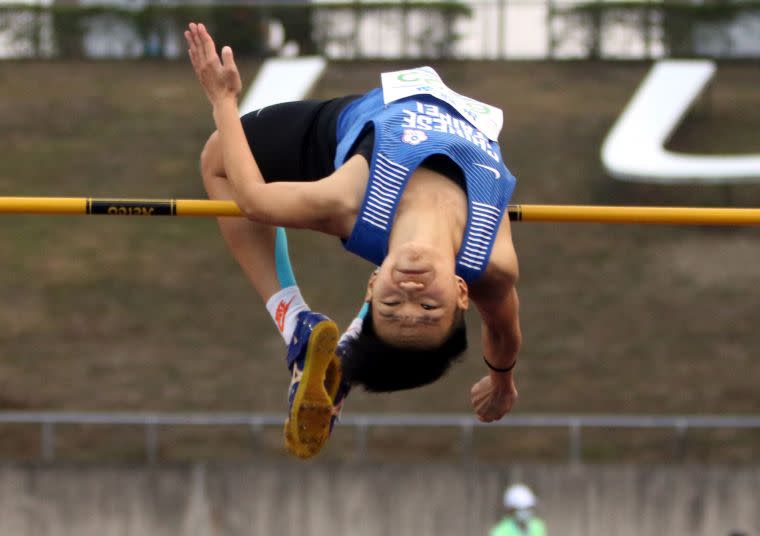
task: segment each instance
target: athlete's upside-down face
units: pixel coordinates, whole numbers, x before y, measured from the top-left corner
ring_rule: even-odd
[[[426,349],[435,348],[443,342],[451,331],[457,310],[466,310],[468,306],[468,289],[463,279],[455,274],[455,264],[428,246],[410,243],[403,246],[393,256],[389,255],[380,267],[369,279],[368,296],[372,303],[373,324],[376,334],[384,341],[394,346]]]

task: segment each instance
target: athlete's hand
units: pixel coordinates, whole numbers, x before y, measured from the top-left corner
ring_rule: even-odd
[[[487,375],[473,385],[471,392],[471,399],[472,405],[479,420],[483,422],[490,422],[501,419],[505,415],[511,410],[518,396],[517,390],[511,374],[501,376]]]
[[[197,77],[203,88],[209,100],[213,106],[226,99],[232,98],[236,100],[242,88],[240,76],[234,61],[232,49],[228,46],[223,47],[221,51],[221,60],[217,53],[214,41],[203,24],[190,23],[184,35],[188,45],[188,50],[191,62]]]

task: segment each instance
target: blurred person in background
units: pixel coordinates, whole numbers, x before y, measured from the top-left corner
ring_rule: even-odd
[[[518,266],[506,209],[516,181],[503,162],[497,139],[502,119],[501,111],[450,91],[430,67],[383,74],[383,86],[367,93],[320,101],[301,101],[270,106],[239,117],[238,98],[242,86],[230,47],[222,47],[221,58],[204,25],[191,23],[185,34],[193,67],[211,105],[216,128],[201,154],[201,173],[210,199],[234,200],[248,218],[219,218],[220,230],[231,252],[264,302],[288,347],[287,361],[291,374],[286,442],[290,451],[307,458],[319,451],[329,436],[335,414],[349,388],[360,385],[368,391],[386,392],[417,387],[438,380],[467,347],[464,314],[471,298],[481,315],[484,359],[489,371],[471,390],[471,401],[480,421],[495,421],[510,411],[518,395],[512,374],[521,340],[516,285]],[[277,227],[306,228],[341,238],[347,250],[379,266],[370,277],[362,310],[345,341],[340,361],[336,362],[337,325],[324,315],[309,310],[277,244]]]
[[[546,530],[545,523],[534,513],[537,502],[535,495],[529,487],[523,484],[514,484],[504,491],[503,502],[508,514],[490,531],[489,536],[546,536]]]

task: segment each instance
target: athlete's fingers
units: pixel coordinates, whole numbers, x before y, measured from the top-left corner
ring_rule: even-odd
[[[212,38],[202,23],[198,25],[198,31],[201,44],[201,49],[203,52],[205,59],[208,60],[218,59],[214,42]]]
[[[183,33],[188,49],[187,47],[188,54],[192,62],[192,50],[193,48],[191,35],[189,30],[185,30]]]
[[[197,50],[195,46],[191,32],[189,30],[184,32],[185,38],[187,42],[188,46],[188,53],[193,67],[197,72],[197,64],[198,60],[197,55]]]
[[[215,51],[213,51],[213,43],[212,46],[212,54],[209,55],[203,35],[205,28],[201,23],[191,25],[191,30],[193,39],[195,55],[199,71],[203,70],[204,66],[209,63],[213,64],[216,57]]]
[[[198,80],[202,82],[202,77],[200,64],[197,49],[193,46],[188,49],[189,60],[190,59],[193,70]]]
[[[186,29],[183,33],[185,39],[188,47],[188,52],[191,52],[194,46],[192,38],[192,35],[188,24],[188,29]]]
[[[196,58],[200,59],[200,55],[199,52],[201,48],[200,45],[200,39],[198,35],[198,25],[195,23],[190,23],[189,26],[190,35],[190,39],[192,47],[196,54]]]

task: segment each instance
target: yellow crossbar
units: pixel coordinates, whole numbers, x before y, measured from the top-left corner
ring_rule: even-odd
[[[518,221],[610,223],[668,224],[679,225],[760,225],[760,209],[752,208],[673,207],[648,206],[604,206],[582,205],[510,205],[509,209],[510,219]]]
[[[555,222],[617,223],[691,225],[760,225],[760,209],[748,208],[669,207],[568,205],[510,205],[508,211],[510,219],[514,221]],[[193,199],[127,199],[40,197],[0,197],[0,214],[116,215],[143,216],[192,216],[215,217],[239,217],[243,214],[234,202]]]

